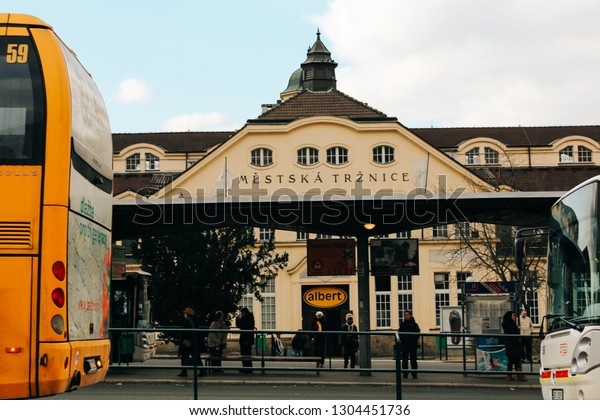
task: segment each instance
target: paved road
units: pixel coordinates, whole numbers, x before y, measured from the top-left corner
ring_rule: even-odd
[[[198,398],[209,400],[227,399],[232,400],[286,399],[294,400],[394,400],[397,396],[395,361],[388,359],[372,360],[372,371],[370,375],[342,368],[342,360],[333,359],[326,369],[320,369],[318,376],[312,365],[275,362],[269,363],[266,367],[275,369],[262,372],[256,364],[252,375],[239,374],[239,362],[224,362],[225,373],[211,374],[198,379]],[[468,365],[469,374],[463,375],[463,362],[430,360],[419,362],[419,379],[401,379],[401,397],[405,400],[516,400],[541,400],[542,396],[537,376],[537,366],[529,366],[527,382],[507,382],[503,371],[496,375],[479,373],[473,370],[474,366]],[[123,367],[111,366],[104,383],[51,398],[58,399],[154,400],[173,399],[194,399],[193,378],[184,379],[177,377],[180,362],[174,358],[159,358],[140,364],[133,364]]]
[[[395,360],[387,359],[374,359],[371,366],[372,372],[369,376],[361,375],[357,370],[343,369],[343,361],[334,358],[324,369],[319,369],[320,374],[316,375],[314,363],[268,362],[265,370],[262,374],[259,364],[255,363],[253,375],[241,375],[238,371],[241,366],[240,362],[223,362],[226,373],[218,375],[209,375],[201,378],[200,382],[239,383],[302,384],[337,384],[384,385],[395,386],[396,382]],[[539,388],[538,375],[539,365],[525,366],[524,373],[530,379],[525,383],[505,381],[506,372],[476,372],[474,364],[467,364],[467,375],[463,375],[463,364],[459,361],[419,360],[419,378],[416,382],[411,379],[403,380],[403,386],[420,386],[426,385],[485,387],[500,387]],[[106,382],[161,382],[182,381],[176,375],[179,371],[179,361],[173,358],[151,359],[143,364],[132,364],[121,367],[112,365],[106,378]]]
[[[337,400],[346,401],[369,400],[396,400],[396,388],[391,386],[329,385],[295,385],[243,384],[237,385],[213,383],[203,383],[198,390],[198,400]],[[194,396],[193,386],[187,383],[176,382],[172,383],[105,383],[83,388],[73,392],[45,398],[52,400],[192,400]],[[402,400],[541,400],[542,396],[539,390],[530,388],[522,389],[512,387],[488,388],[423,386],[408,386],[403,389]]]

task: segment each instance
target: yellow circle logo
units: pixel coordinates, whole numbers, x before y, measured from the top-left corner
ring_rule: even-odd
[[[331,308],[339,306],[345,303],[348,299],[348,295],[344,290],[334,287],[316,287],[306,291],[303,296],[303,299],[305,303],[311,306],[319,308]]]

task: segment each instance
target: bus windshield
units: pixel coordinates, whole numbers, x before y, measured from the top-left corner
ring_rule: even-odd
[[[2,94],[0,98],[0,165],[40,165],[42,161],[44,125],[44,108],[43,85],[39,62],[30,38],[23,36],[0,36],[0,90]]]
[[[600,282],[598,270],[598,182],[592,182],[575,191],[561,200],[552,208],[549,226],[548,285],[549,311],[575,324],[597,324],[600,320]],[[553,330],[570,327],[562,320],[557,317],[549,327]]]
[[[111,292],[112,310],[111,308],[112,323],[112,327],[119,328],[145,328],[151,326],[151,320],[152,280],[150,274],[132,273],[128,273],[125,280],[116,280],[112,282]]]

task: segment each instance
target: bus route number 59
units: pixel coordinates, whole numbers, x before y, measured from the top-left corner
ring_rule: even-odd
[[[28,57],[28,44],[8,44],[7,49],[6,61],[8,64],[23,63],[27,63]]]

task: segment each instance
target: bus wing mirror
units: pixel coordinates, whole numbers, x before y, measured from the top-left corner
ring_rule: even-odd
[[[526,261],[527,255],[526,251],[527,247],[527,237],[539,237],[548,234],[548,228],[524,228],[517,231],[515,235],[515,264],[520,271],[524,271],[526,268]]]
[[[519,271],[524,271],[526,266],[526,260],[525,262],[526,257],[525,250],[526,242],[524,237],[520,237],[516,236],[515,241],[515,264]]]

